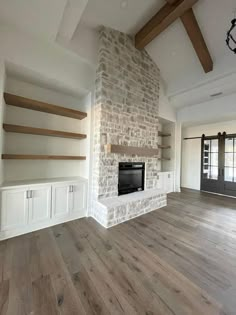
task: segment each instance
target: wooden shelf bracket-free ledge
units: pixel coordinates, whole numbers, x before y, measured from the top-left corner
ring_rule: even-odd
[[[166,133],[159,131],[158,134],[158,136],[163,137],[169,137],[172,135],[170,133]]]
[[[85,139],[87,136],[84,134],[75,133],[69,132],[60,131],[47,129],[38,128],[30,127],[15,125],[7,124],[3,124],[3,127],[6,132],[20,133],[25,134],[39,135],[46,136],[59,137],[63,138],[80,139]]]
[[[87,113],[72,109],[59,106],[46,103],[22,97],[7,93],[4,93],[4,97],[6,104],[18,107],[37,111],[44,112],[57,115],[62,116],[68,117],[81,120],[87,117]]]
[[[158,145],[158,148],[163,149],[169,149],[172,147],[169,145]]]
[[[86,156],[71,156],[53,155],[34,155],[16,154],[2,154],[2,159],[13,160],[86,160]]]
[[[160,158],[157,160],[162,161],[171,161],[171,158]]]
[[[150,156],[155,156],[159,154],[159,149],[152,148],[136,147],[130,146],[116,145],[112,144],[109,144],[105,145],[105,152],[108,153],[112,153],[123,154],[132,155],[147,156],[152,157]]]

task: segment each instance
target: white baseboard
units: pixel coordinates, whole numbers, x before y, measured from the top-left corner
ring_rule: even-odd
[[[80,219],[84,217],[85,216],[78,216],[78,214],[76,215],[71,216],[64,218],[59,218],[48,220],[47,222],[43,221],[40,223],[35,224],[33,225],[20,228],[13,230],[5,231],[1,231],[0,234],[0,241],[14,237],[25,234],[33,232],[39,230],[43,229],[60,224],[74,220]]]

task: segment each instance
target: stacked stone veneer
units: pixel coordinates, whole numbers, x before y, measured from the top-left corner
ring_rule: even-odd
[[[108,220],[102,224],[109,227],[116,214],[109,216],[109,209],[105,209],[100,201],[109,198],[118,198],[118,168],[119,162],[145,162],[145,189],[153,189],[157,187],[157,174],[160,167],[160,163],[157,157],[133,156],[122,154],[106,154],[104,147],[105,144],[116,144],[128,146],[154,148],[158,148],[158,113],[160,73],[158,68],[145,50],[140,51],[135,48],[134,43],[134,39],[120,32],[104,27],[100,30],[99,39],[98,66],[97,67],[95,89],[94,122],[94,152],[93,175],[93,200],[92,215],[99,221]],[[144,206],[139,203],[135,208],[134,212],[137,212],[137,207],[141,208]],[[145,204],[145,209],[150,209],[147,204],[148,200]],[[128,214],[135,216],[135,213],[130,213],[131,209]],[[104,211],[107,212],[104,216]]]

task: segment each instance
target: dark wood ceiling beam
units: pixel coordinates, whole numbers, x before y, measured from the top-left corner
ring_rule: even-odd
[[[207,73],[213,70],[213,61],[201,31],[193,11],[194,10],[190,9],[181,16],[181,20],[186,30],[194,48],[199,59],[205,72]]]
[[[205,72],[207,73],[213,70],[213,62],[207,46],[199,26],[195,16],[192,8],[191,8],[180,17],[185,28],[191,41],[193,46],[200,61]],[[171,5],[175,4],[178,0],[165,0]]]
[[[166,0],[168,3],[172,5],[176,3],[178,0]]]
[[[198,0],[179,0],[172,5],[168,3],[161,8],[159,12],[136,34],[135,39],[135,45],[137,49],[142,49],[177,19],[179,18],[193,6]]]

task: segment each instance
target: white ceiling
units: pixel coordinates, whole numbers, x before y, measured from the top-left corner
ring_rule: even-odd
[[[7,24],[11,25],[26,32],[30,32],[47,40],[55,40],[61,21],[67,1],[68,0],[0,0],[0,21]]]
[[[83,14],[81,22],[85,25],[91,28],[96,28],[101,25],[104,25],[128,34],[134,34],[143,26],[144,22],[148,20],[164,3],[165,5],[165,0],[127,0],[128,4],[126,8],[122,10],[121,4],[122,0],[89,0],[86,8]]]
[[[236,56],[226,48],[225,41],[226,32],[230,26],[230,21],[233,17],[233,12],[236,7],[235,0],[199,0],[194,7],[194,11],[214,62],[214,70],[210,74],[205,74],[183,26],[179,19],[174,23],[145,48],[160,68],[164,80],[167,86],[167,92],[172,104],[177,108],[194,104],[205,101],[214,93],[221,92],[228,94],[236,91],[236,82],[230,78],[236,74]],[[128,5],[125,9],[121,9],[121,0],[4,0],[0,0],[0,21],[49,40],[57,42],[72,53],[77,54],[89,63],[95,63],[97,46],[96,41],[96,33],[99,26],[104,25],[132,35],[136,33],[166,2],[165,0],[128,0]]]

